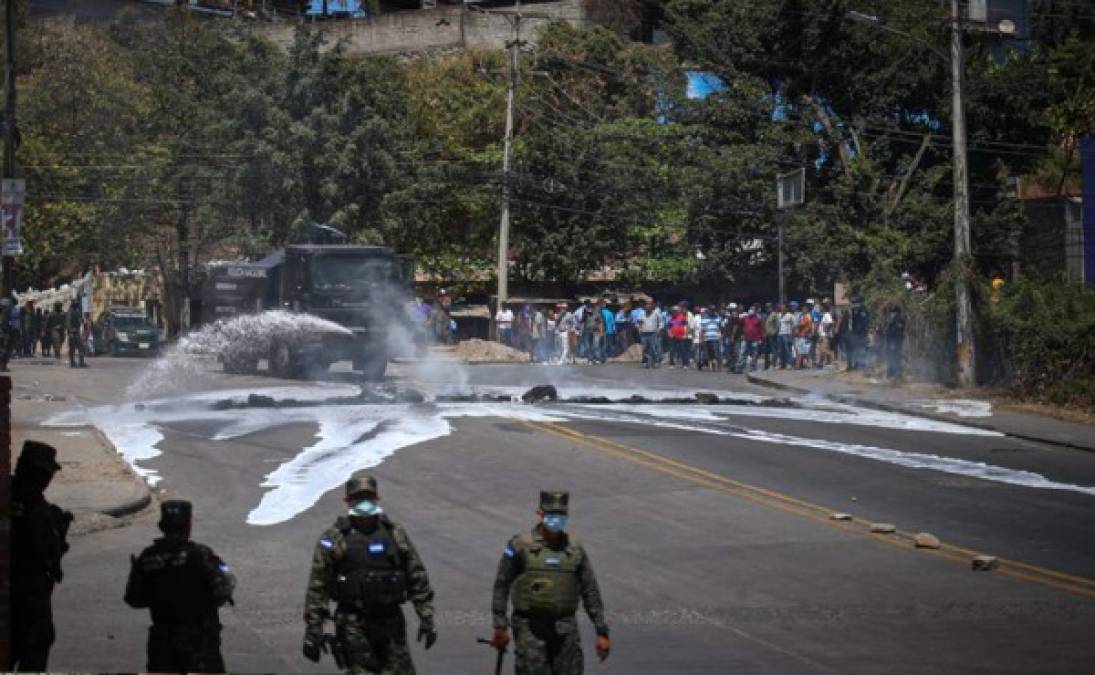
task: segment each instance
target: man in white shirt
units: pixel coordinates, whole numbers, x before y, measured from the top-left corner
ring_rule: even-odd
[[[639,324],[643,349],[643,365],[647,368],[658,368],[659,364],[659,346],[657,342],[660,338],[660,333],[663,326],[662,321],[662,313],[655,310],[653,301],[648,301],[645,312]]]
[[[560,303],[559,308],[559,317],[557,327],[557,335],[559,358],[560,363],[574,363],[575,359],[572,348],[574,340],[571,336],[576,336],[576,320],[574,315],[569,309],[567,303]]]
[[[821,305],[821,318],[818,324],[818,333],[817,366],[820,368],[833,364],[833,351],[834,321],[830,307],[826,302]]]
[[[794,361],[794,357],[792,348],[793,344],[793,335],[795,324],[795,316],[792,309],[797,308],[797,303],[792,302],[785,306],[780,318],[778,335],[780,347],[780,369],[785,369],[793,365]]]
[[[512,331],[514,319],[514,313],[507,305],[503,305],[496,314],[495,319],[498,331],[499,341],[507,346],[512,346]]]

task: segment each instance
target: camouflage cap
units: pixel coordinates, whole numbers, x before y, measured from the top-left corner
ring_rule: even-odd
[[[377,494],[377,481],[368,471],[360,470],[353,473],[345,485],[345,493],[347,497],[362,493],[366,493]]]
[[[568,513],[569,493],[564,491],[540,491],[540,509],[546,513],[552,512],[563,513]]]
[[[52,472],[60,471],[61,466],[56,460],[56,449],[52,446],[35,440],[28,440],[24,442],[22,451],[17,461],[16,471],[34,468]]]
[[[191,502],[184,500],[169,500],[161,503],[160,509],[161,513],[160,525],[185,525],[191,523],[192,513],[192,506]]]

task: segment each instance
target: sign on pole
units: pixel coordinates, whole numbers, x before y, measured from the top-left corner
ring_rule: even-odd
[[[777,179],[777,209],[782,210],[789,209],[803,204],[805,200],[805,168],[779,175]]]
[[[965,17],[970,24],[972,28],[1015,38],[1024,39],[1029,37],[1029,17],[1028,0],[969,0]]]
[[[0,219],[2,219],[3,227],[2,256],[22,255],[21,238],[21,228],[25,191],[25,181],[21,179],[4,179],[0,185]]]

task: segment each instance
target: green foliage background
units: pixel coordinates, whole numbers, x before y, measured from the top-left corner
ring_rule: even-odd
[[[932,51],[947,49],[948,26],[938,4],[916,0],[645,0],[641,3],[590,3],[609,26],[555,24],[520,58],[513,190],[513,270],[519,279],[575,289],[590,272],[612,268],[623,283],[648,288],[670,287],[759,299],[775,297],[776,221],[772,179],[780,172],[806,166],[808,204],[784,216],[791,295],[829,295],[838,280],[884,302],[902,271],[928,281],[933,301],[920,312],[935,332],[915,338],[925,361],[946,363],[952,233],[948,65]],[[90,266],[161,267],[170,297],[182,297],[202,280],[181,275],[211,259],[256,256],[307,235],[309,222],[331,222],[359,242],[384,243],[416,256],[424,270],[468,289],[490,287],[503,178],[501,164],[508,63],[500,51],[414,58],[348,56],[320,32],[302,26],[290,48],[281,49],[239,23],[196,20],[183,10],[170,10],[161,22],[119,20],[113,24],[33,23],[22,30],[19,49],[19,173],[28,180],[25,255],[18,260],[20,285],[40,287],[67,280]],[[1007,193],[1007,178],[1024,175],[1053,193],[1078,185],[1078,139],[1095,131],[1095,17],[1075,1],[1033,0],[1033,39],[1015,50],[984,34],[967,38],[967,78],[976,281],[1008,273],[1018,256],[1023,214]],[[1013,354],[1031,354],[1025,333],[999,315],[1003,303],[981,305],[986,335],[998,334]],[[636,18],[653,10],[662,16],[673,44],[656,46],[634,43],[624,35]],[[726,87],[701,101],[685,97],[687,71],[713,72]],[[909,39],[846,19],[852,9],[878,15]],[[1008,289],[1028,289],[1026,300],[1076,308],[1070,296],[1032,291],[1025,281]],[[1000,367],[1029,390],[1047,391],[1030,369]],[[1078,331],[1069,350],[1089,354],[1091,334]]]

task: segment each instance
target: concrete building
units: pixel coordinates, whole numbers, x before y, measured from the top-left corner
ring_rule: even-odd
[[[468,49],[503,49],[514,33],[507,17],[473,10],[472,5],[482,5],[493,12],[511,12],[515,9],[506,3],[437,4],[431,7],[385,12],[362,19],[341,19],[318,23],[327,30],[328,46],[344,40],[347,54],[438,52]],[[566,21],[580,25],[586,22],[583,0],[544,0],[539,2],[522,3],[523,23],[522,36],[533,41],[542,28],[554,21]],[[292,44],[297,22],[292,19],[271,23],[257,22],[254,28],[285,48]]]

